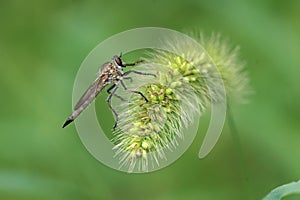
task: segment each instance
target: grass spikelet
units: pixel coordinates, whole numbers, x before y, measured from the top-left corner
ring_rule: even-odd
[[[173,41],[165,41],[165,45],[173,51],[155,50],[149,53],[149,57],[145,61],[147,67],[157,74],[157,78],[146,83],[136,88],[143,93],[149,101],[146,103],[144,99],[137,95],[132,95],[127,106],[122,108],[119,113],[120,119],[118,127],[114,132],[115,136],[114,140],[115,144],[116,155],[120,160],[120,166],[127,166],[129,173],[135,169],[141,171],[147,171],[149,164],[159,166],[159,159],[166,159],[164,151],[171,151],[178,146],[178,139],[184,139],[182,128],[188,126],[197,112],[201,114],[212,103],[216,103],[222,101],[226,98],[220,91],[224,83],[227,94],[237,99],[242,99],[248,84],[248,80],[246,75],[243,71],[243,65],[238,58],[238,49],[229,47],[227,43],[222,41],[220,36],[212,34],[210,38],[207,39],[200,34],[192,36],[196,41],[202,45],[204,49],[200,51],[191,44],[183,40]]]

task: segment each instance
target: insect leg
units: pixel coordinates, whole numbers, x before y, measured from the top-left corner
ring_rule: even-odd
[[[133,63],[128,63],[130,64],[123,63],[123,66],[126,66],[124,67],[129,66],[134,66],[145,61],[141,60],[139,61],[137,61]]]
[[[115,88],[117,86],[115,84],[113,85],[109,88],[108,87],[107,93],[110,94],[111,94],[111,90]],[[122,101],[126,101],[124,98],[116,94],[112,94],[121,100]]]
[[[127,74],[133,73],[141,75],[147,75],[156,77],[156,75],[151,73],[146,73],[134,70],[130,70],[126,72],[122,75],[125,76],[129,75]]]
[[[112,97],[115,93],[118,88],[119,87],[115,84],[114,83],[113,87],[112,87],[108,89],[109,91],[112,90],[112,91],[108,97],[107,97],[106,101],[109,107],[113,113],[115,118],[115,123],[113,129],[115,129],[117,125],[118,121],[118,115],[116,111],[114,109],[111,104],[111,99]]]
[[[124,89],[125,90],[127,90],[134,93],[138,94],[142,96],[146,102],[149,102],[147,98],[140,92],[135,90],[130,89],[129,90],[121,79],[120,82],[122,86]]]

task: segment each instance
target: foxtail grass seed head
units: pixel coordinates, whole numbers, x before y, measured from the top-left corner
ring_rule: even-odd
[[[149,53],[149,57],[144,62],[157,74],[157,78],[139,87],[138,90],[142,92],[148,100],[147,104],[139,95],[132,95],[126,108],[120,109],[118,127],[114,132],[115,136],[114,140],[115,144],[116,155],[120,160],[120,166],[127,166],[129,172],[136,168],[142,171],[147,171],[150,160],[152,165],[159,165],[159,159],[166,159],[164,152],[168,150],[172,151],[178,144],[177,140],[185,138],[181,129],[187,126],[191,123],[196,112],[202,113],[212,103],[216,103],[224,100],[224,96],[220,91],[221,88],[220,81],[225,84],[226,92],[228,97],[240,100],[244,99],[244,95],[247,90],[248,84],[248,80],[247,76],[244,72],[244,65],[238,58],[238,48],[231,48],[228,43],[223,41],[219,35],[212,34],[211,37],[207,38],[200,34],[196,35],[194,33],[193,38],[204,47],[205,51],[200,53],[191,45],[184,40],[172,41],[165,41],[166,45],[175,51],[171,52],[160,50],[155,50]],[[217,72],[221,75],[222,80],[218,80]],[[213,68],[213,63],[218,69]],[[210,91],[207,85],[210,84]]]

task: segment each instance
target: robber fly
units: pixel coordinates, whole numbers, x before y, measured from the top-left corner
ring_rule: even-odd
[[[107,62],[102,65],[99,70],[98,76],[94,82],[92,83],[79,100],[75,106],[71,115],[67,119],[63,125],[63,129],[65,127],[75,120],[88,106],[106,86],[111,84],[107,91],[109,95],[106,100],[107,103],[114,115],[115,119],[114,129],[116,128],[118,120],[118,114],[114,109],[111,104],[111,100],[114,95],[122,100],[124,100],[122,97],[115,94],[120,84],[125,90],[138,94],[148,103],[148,100],[141,92],[127,88],[123,80],[124,79],[132,79],[127,76],[131,73],[135,73],[141,75],[148,75],[156,77],[156,75],[154,74],[139,72],[141,71],[130,70],[126,72],[123,72],[123,69],[128,66],[135,66],[143,61],[138,61],[134,63],[128,64],[125,63],[121,60],[122,54],[121,52],[120,56],[116,56],[116,55],[112,58],[112,62]]]

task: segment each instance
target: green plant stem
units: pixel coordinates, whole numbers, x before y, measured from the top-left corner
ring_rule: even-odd
[[[235,147],[237,153],[239,166],[240,170],[240,174],[242,183],[242,187],[244,195],[244,199],[251,199],[250,196],[251,193],[250,192],[248,187],[247,186],[248,177],[248,172],[245,159],[244,156],[243,148],[242,147],[240,138],[235,122],[233,118],[233,115],[229,104],[227,104],[227,121],[232,137],[234,141]]]

